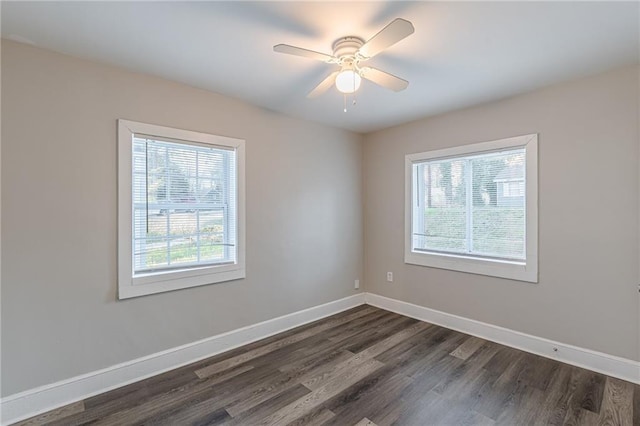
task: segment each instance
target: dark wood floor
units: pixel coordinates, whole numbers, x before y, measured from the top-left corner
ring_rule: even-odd
[[[176,370],[81,401],[29,420],[20,424],[77,425],[84,424],[107,425],[210,425],[380,425],[561,425],[640,425],[640,386],[551,360],[365,305]]]

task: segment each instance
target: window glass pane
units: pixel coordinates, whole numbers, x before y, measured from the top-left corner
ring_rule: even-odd
[[[467,220],[466,209],[465,161],[461,160],[449,160],[447,161],[427,163],[423,168],[421,176],[425,180],[424,189],[424,231],[423,248],[439,251],[466,252],[466,224]]]
[[[235,152],[218,148],[134,137],[133,144],[133,248],[134,273],[220,263],[234,262],[236,258],[235,190]]]
[[[413,237],[413,249],[490,257],[494,258],[525,259],[525,206],[525,152],[523,147],[506,151],[422,162],[414,166],[414,180],[417,189],[414,204]]]
[[[200,228],[201,248],[201,259],[205,261],[210,261],[223,260],[225,256],[224,233],[223,231],[225,214],[223,208],[216,208],[201,211],[199,224]]]
[[[472,240],[470,246],[470,253],[493,257],[516,259],[525,259],[525,195],[524,190],[525,168],[525,158],[523,150],[515,150],[504,153],[479,156],[470,160],[473,173]]]

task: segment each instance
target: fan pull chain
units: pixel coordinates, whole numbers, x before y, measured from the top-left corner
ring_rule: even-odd
[[[356,91],[356,85],[355,72],[353,75],[353,92],[351,93],[353,97],[351,102],[352,106],[355,106],[357,102]],[[347,110],[347,93],[343,93],[343,110],[346,114]]]
[[[352,105],[355,106],[356,104],[356,75],[354,71],[353,76],[353,90],[352,94],[353,96]]]

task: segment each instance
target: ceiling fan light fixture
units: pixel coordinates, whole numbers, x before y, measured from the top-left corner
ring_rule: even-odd
[[[358,90],[361,84],[361,76],[357,72],[352,69],[347,69],[340,72],[336,77],[335,84],[338,91],[345,94],[349,94],[353,93]]]
[[[372,67],[362,67],[361,63],[368,60],[412,34],[415,30],[412,23],[402,18],[396,18],[366,42],[361,38],[354,36],[347,36],[337,39],[333,45],[333,55],[285,44],[278,44],[273,47],[275,52],[317,60],[337,67],[308,94],[307,98],[314,98],[325,92],[335,84],[336,89],[345,95],[345,105],[346,103],[346,95],[353,94],[359,89],[362,77],[382,87],[398,92],[407,88],[409,82],[398,77]]]

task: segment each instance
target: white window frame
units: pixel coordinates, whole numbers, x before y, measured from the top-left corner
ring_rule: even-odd
[[[118,299],[124,299],[163,292],[245,278],[245,140],[119,119],[118,124]],[[237,250],[235,263],[229,264],[198,266],[189,266],[181,269],[160,271],[134,275],[132,249],[132,147],[134,135],[141,135],[216,146],[236,151],[237,206]]]
[[[538,278],[538,134],[520,136],[444,149],[405,155],[405,263],[417,265],[523,281],[537,283]],[[413,205],[417,190],[413,177],[413,164],[436,159],[442,159],[501,151],[516,148],[524,148],[526,157],[525,172],[526,176],[525,183],[526,210],[525,215],[525,243],[526,259],[522,261],[515,261],[437,252],[412,251]]]

